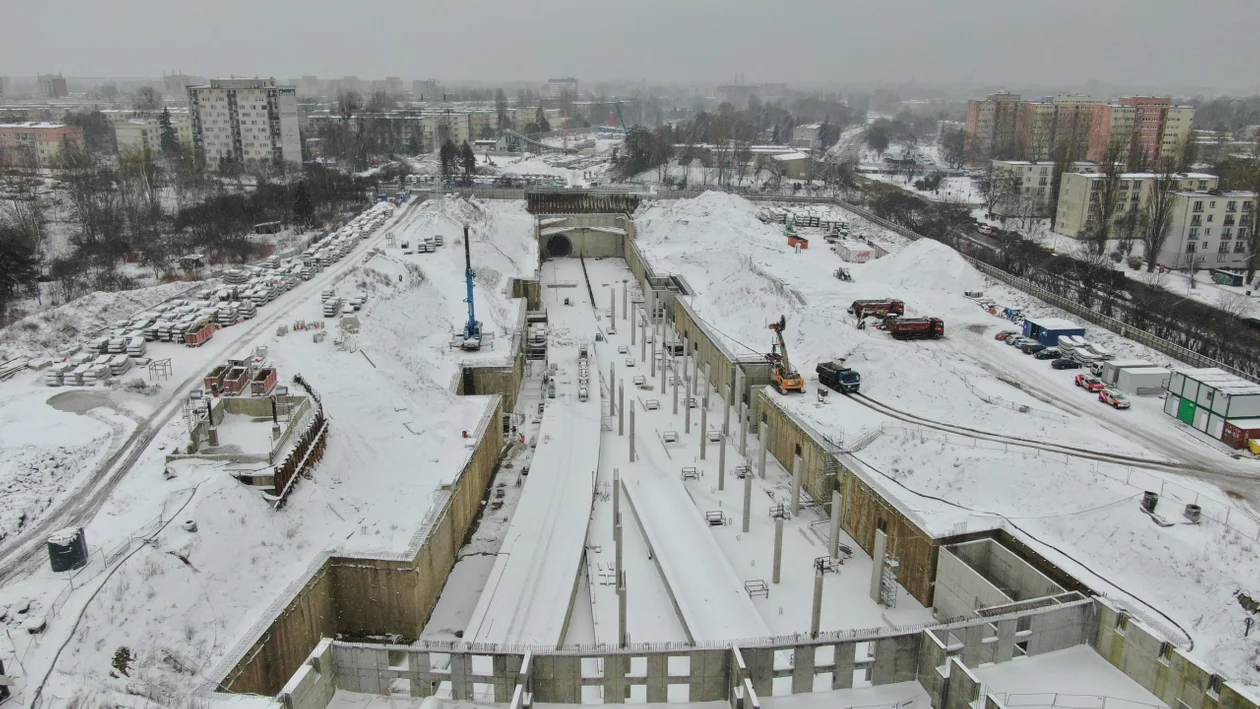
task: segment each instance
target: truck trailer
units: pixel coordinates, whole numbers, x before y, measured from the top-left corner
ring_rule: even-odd
[[[855,300],[848,309],[849,313],[856,315],[859,319],[869,316],[883,317],[904,315],[904,302],[896,299],[881,299],[879,300]]]
[[[944,336],[944,327],[941,318],[929,317],[927,318],[899,318],[888,321],[887,329],[895,339],[938,339]]]

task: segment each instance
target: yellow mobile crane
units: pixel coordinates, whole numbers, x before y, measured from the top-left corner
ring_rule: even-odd
[[[782,315],[778,322],[771,323],[768,328],[775,332],[777,343],[772,344],[772,352],[766,356],[773,366],[773,384],[780,393],[796,392],[805,393],[805,388],[803,379],[790,363],[787,347],[783,337],[783,332],[786,327],[786,316]]]

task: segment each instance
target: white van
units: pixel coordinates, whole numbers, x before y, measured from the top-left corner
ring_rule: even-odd
[[[584,402],[588,400],[588,388],[585,386],[579,386],[579,401]]]

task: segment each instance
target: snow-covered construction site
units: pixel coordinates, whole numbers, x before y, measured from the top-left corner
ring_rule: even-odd
[[[1256,707],[1260,701],[1260,648],[1248,632],[1260,604],[1260,461],[1235,445],[1260,424],[1260,385],[1181,361],[1066,314],[984,273],[942,243],[901,233],[830,201],[784,204],[710,192],[677,201],[584,190],[525,190],[520,200],[415,191],[408,203],[376,205],[302,252],[199,282],[96,297],[12,325],[0,339],[0,359],[25,362],[0,384],[0,660],[20,706],[421,707],[429,697],[486,705],[724,702],[733,707]]]

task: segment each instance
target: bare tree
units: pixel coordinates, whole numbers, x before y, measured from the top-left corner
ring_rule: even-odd
[[[1246,317],[1250,313],[1252,306],[1251,298],[1241,293],[1222,291],[1217,298],[1217,306],[1224,312],[1233,317],[1239,318]]]
[[[1178,183],[1176,175],[1171,169],[1167,169],[1155,178],[1150,195],[1147,200],[1142,214],[1144,256],[1148,272],[1154,272],[1158,257],[1170,233]]]
[[[1101,178],[1090,182],[1090,214],[1092,218],[1089,240],[1091,253],[1102,254],[1106,251],[1107,243],[1115,226],[1114,219],[1119,206],[1120,190],[1122,179],[1123,164],[1120,160],[1124,144],[1117,140],[1108,144],[1101,165]]]

